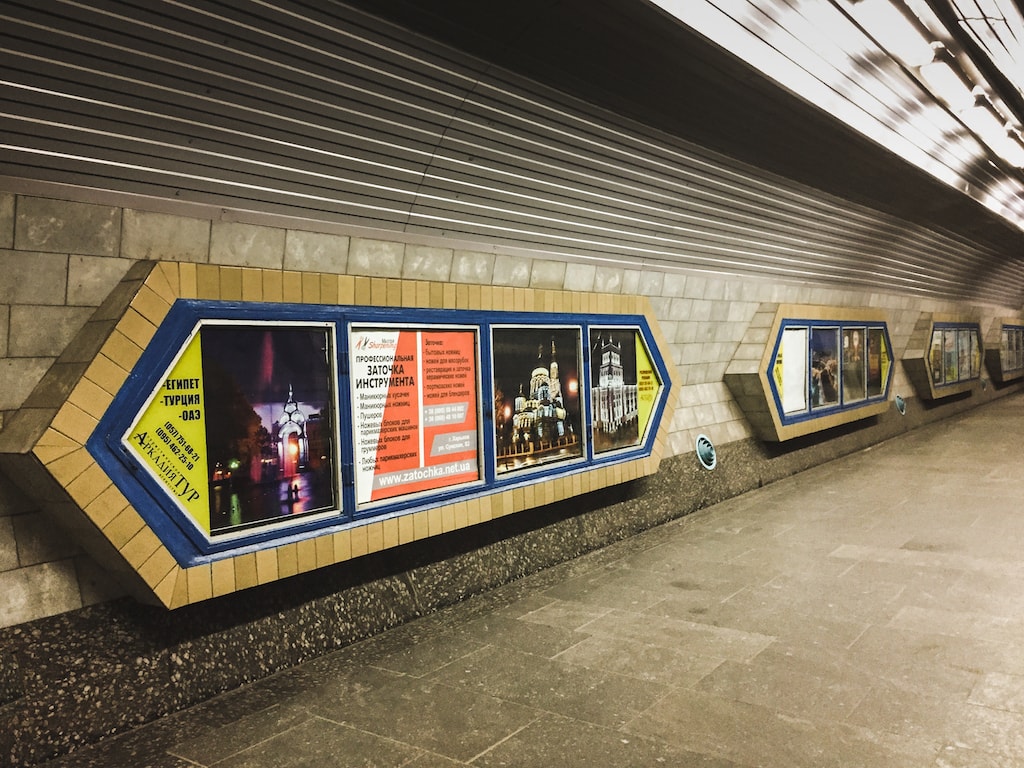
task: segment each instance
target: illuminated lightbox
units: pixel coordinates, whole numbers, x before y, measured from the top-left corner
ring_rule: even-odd
[[[177,300],[89,441],[89,450],[177,561],[185,566],[223,555],[276,546],[358,526],[372,519],[394,519],[418,512],[651,455],[669,389],[669,377],[644,317],[222,302]]]

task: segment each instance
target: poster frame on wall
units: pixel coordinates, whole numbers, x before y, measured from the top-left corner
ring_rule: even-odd
[[[86,447],[118,489],[180,564],[187,566],[233,556],[240,548],[256,550],[308,539],[333,530],[340,531],[369,519],[396,517],[471,498],[651,455],[673,382],[646,317],[642,315],[613,316],[587,313],[494,311],[176,299],[88,439]],[[333,425],[336,450],[337,508],[281,521],[265,522],[210,534],[189,518],[122,440],[189,342],[204,325],[329,328],[333,347]],[[357,503],[355,484],[355,455],[358,448],[352,434],[352,408],[350,327],[456,330],[475,335],[476,441],[478,469],[475,479],[442,488],[414,492],[364,504]],[[501,476],[496,472],[493,389],[492,328],[571,328],[575,334],[580,407],[579,422],[584,449],[580,456]],[[591,326],[635,328],[656,370],[658,388],[650,426],[638,445],[595,454],[590,440],[589,353],[587,346]]]
[[[584,429],[589,438],[590,449],[594,458],[601,457],[610,457],[634,451],[648,440],[655,422],[651,417],[666,394],[655,365],[651,362],[653,358],[649,342],[638,326],[625,324],[590,324],[586,341],[587,353],[587,378],[590,394],[587,424]],[[631,410],[636,409],[636,437],[630,443],[623,442],[621,438],[612,441],[608,447],[602,447],[602,441],[595,432],[601,428],[599,424],[599,408],[594,402],[603,386],[600,369],[606,364],[601,358],[605,350],[595,348],[595,332],[598,341],[603,343],[605,334],[624,334],[632,336],[634,348],[631,354],[621,355],[621,349],[618,362],[610,361],[613,367],[621,367],[623,392],[617,397],[613,395],[610,402],[620,399],[626,402],[623,414],[616,414],[615,418],[628,418]],[[609,337],[608,341],[614,345],[616,339]],[[622,338],[620,346],[626,342]]]
[[[589,441],[585,426],[587,418],[584,407],[586,377],[582,324],[529,324],[521,323],[496,323],[490,326],[490,366],[492,386],[488,394],[494,398],[501,384],[521,387],[512,392],[512,417],[507,416],[508,404],[494,403],[494,428],[490,437],[492,446],[490,467],[496,482],[522,476],[541,473],[586,461],[589,454]],[[511,428],[509,446],[502,444],[498,431],[505,432],[501,425]],[[526,445],[522,450],[509,450],[513,443]],[[499,337],[508,337],[515,343],[511,346]],[[566,336],[573,336],[567,353]]]
[[[483,407],[480,358],[481,341],[479,326],[463,324],[374,322],[352,321],[347,324],[349,409],[352,444],[354,448],[352,480],[355,490],[355,513],[357,517],[375,513],[377,509],[397,504],[404,505],[426,496],[446,495],[482,485],[485,481],[483,427]],[[410,480],[404,483],[406,491],[384,494],[374,500],[371,485],[378,483],[381,476],[376,470],[363,469],[360,463],[368,460],[367,451],[374,449],[375,468],[380,468],[380,457],[376,455],[377,450],[385,450],[393,438],[401,445],[416,443],[418,466],[411,465],[391,470],[395,474],[427,469],[425,462],[430,451],[421,443],[425,435],[438,432],[422,422],[431,410],[422,411],[423,399],[431,396],[430,384],[459,383],[459,378],[431,382],[423,369],[426,346],[429,342],[422,334],[441,335],[472,334],[471,367],[469,379],[460,382],[470,387],[471,407],[466,406],[465,417],[472,417],[472,447],[458,452],[462,464],[472,461],[474,477],[468,477],[470,469],[458,472],[455,482],[446,482],[443,476],[426,481]],[[407,379],[413,376],[413,369],[406,371],[404,364],[415,366],[416,383],[404,386],[419,396],[417,412],[411,412],[399,423],[393,418],[379,425],[373,447],[366,444],[367,435],[361,434],[361,429],[372,429],[373,425],[365,421],[365,408],[360,405],[363,394],[359,388],[359,353],[352,342],[353,338],[371,333],[395,335],[417,334],[416,339],[424,343],[417,360],[401,361],[401,370],[392,369],[399,378]],[[458,372],[439,371],[438,376],[457,376]],[[386,397],[381,404],[381,419],[387,401]],[[398,491],[404,484],[397,481],[393,488]],[[467,351],[459,350],[458,354],[464,357]],[[468,430],[460,430],[463,438]]]
[[[938,391],[944,388],[954,388],[964,383],[979,380],[982,374],[981,365],[984,349],[979,323],[945,322],[936,322],[932,324],[929,345],[930,352],[926,359],[926,363],[933,388]]]
[[[894,361],[887,325],[884,321],[857,319],[815,319],[786,317],[781,320],[771,351],[769,368],[765,374],[780,424],[787,425],[811,421],[833,413],[845,413],[872,406],[888,399]],[[849,398],[843,380],[844,354],[842,344],[854,331],[862,333],[861,344],[865,346],[858,364],[858,374],[864,378],[864,396],[860,396],[860,386],[857,398]],[[822,364],[823,352],[833,352],[828,356],[830,364],[834,364],[837,374],[834,399],[824,398],[824,402],[815,402],[815,377]],[[881,341],[886,352],[886,374],[882,378],[881,391],[871,395],[868,380],[871,374],[869,341],[872,337]],[[787,397],[784,388],[780,390],[784,382],[793,382],[794,377],[788,376],[785,367],[786,356],[795,352],[799,355],[797,367],[804,374],[805,380],[800,397]],[[795,340],[805,341],[801,356],[795,344],[787,346],[784,353],[784,342],[791,337],[790,331],[796,333]],[[819,348],[826,337],[831,343],[832,350],[815,349],[816,338]],[[803,402],[803,408],[793,408],[795,402]]]
[[[165,371],[144,401],[149,404],[138,412],[122,436],[120,449],[135,454],[155,493],[162,489],[182,514],[188,534],[207,544],[216,541],[231,541],[247,536],[256,528],[268,532],[293,527],[297,519],[313,524],[343,514],[340,459],[340,430],[337,409],[338,393],[336,324],[331,321],[200,319],[171,359]],[[190,350],[197,349],[205,332],[213,330],[287,334],[302,331],[323,333],[325,346],[323,402],[317,416],[327,412],[327,432],[312,442],[325,443],[327,454],[310,458],[313,419],[306,420],[307,402],[295,403],[290,385],[285,399],[284,385],[274,403],[245,401],[269,438],[277,421],[283,429],[301,422],[302,451],[296,451],[307,467],[319,458],[329,465],[318,470],[320,494],[329,494],[329,503],[313,502],[303,480],[311,473],[299,471],[265,482],[247,482],[237,465],[210,467],[209,430],[214,428],[209,411],[225,410],[225,404],[212,401],[205,371],[200,380],[204,388],[192,394],[177,385],[169,396],[159,394],[176,379],[170,376]],[[232,501],[240,497],[244,500],[229,505],[240,514],[255,502],[245,500],[244,488],[251,489],[250,497],[263,499],[275,511],[247,522],[213,522],[227,516],[227,503],[214,505],[220,491],[231,492]],[[146,450],[132,434],[150,406],[159,410],[161,397],[177,403],[164,409],[161,426],[153,425]],[[186,503],[192,497],[205,498],[205,527]],[[261,457],[259,463],[252,457],[251,470],[265,472],[264,464],[274,465]],[[189,430],[197,427],[207,433],[198,440],[185,438]],[[145,460],[144,451],[161,451],[159,464]],[[190,478],[184,460],[195,457],[196,471]],[[167,471],[158,471],[157,465],[166,469],[169,463],[176,470],[168,483]],[[205,467],[202,487],[193,479]],[[286,426],[285,416],[290,404],[295,406]],[[258,363],[242,352],[238,359]],[[305,511],[301,508],[306,500],[315,506]],[[191,444],[202,445],[202,456]]]

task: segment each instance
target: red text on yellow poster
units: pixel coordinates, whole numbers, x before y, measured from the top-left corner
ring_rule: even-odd
[[[635,337],[638,401],[638,422],[640,441],[646,439],[647,430],[657,401],[661,390],[661,382],[647,353],[641,334],[637,333]]]
[[[353,328],[350,338],[350,371],[352,386],[354,436],[356,447],[356,491],[358,503],[374,502],[407,494],[432,490],[479,479],[477,408],[476,333],[470,330],[388,329]]]

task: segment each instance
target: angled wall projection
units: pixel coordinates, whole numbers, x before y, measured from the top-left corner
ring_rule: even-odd
[[[178,607],[480,523],[654,473],[659,466],[674,392],[660,349],[665,346],[645,298],[448,284],[147,261],[134,267],[0,435],[0,466],[76,534],[97,560],[119,574],[138,597]]]
[[[725,381],[759,437],[769,441],[783,441],[878,414],[887,408],[893,361],[892,349],[884,314],[875,311],[813,306],[762,304],[725,375]]]
[[[918,396],[927,400],[938,400],[971,391],[980,383],[984,351],[979,324],[976,320],[961,316],[922,313],[911,336],[903,361],[904,368]]]
[[[992,322],[984,339],[985,363],[991,377],[997,384],[1006,384],[1024,378],[1024,323],[1020,319],[996,318]]]

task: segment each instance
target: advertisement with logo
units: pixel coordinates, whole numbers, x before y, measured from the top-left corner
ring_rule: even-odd
[[[339,509],[333,333],[333,326],[254,325],[203,323],[187,344],[122,442],[205,534],[214,535],[287,521],[299,516]]]
[[[349,347],[355,470],[356,500],[359,505],[480,480],[479,434],[479,398],[476,329],[459,329],[352,326]]]

